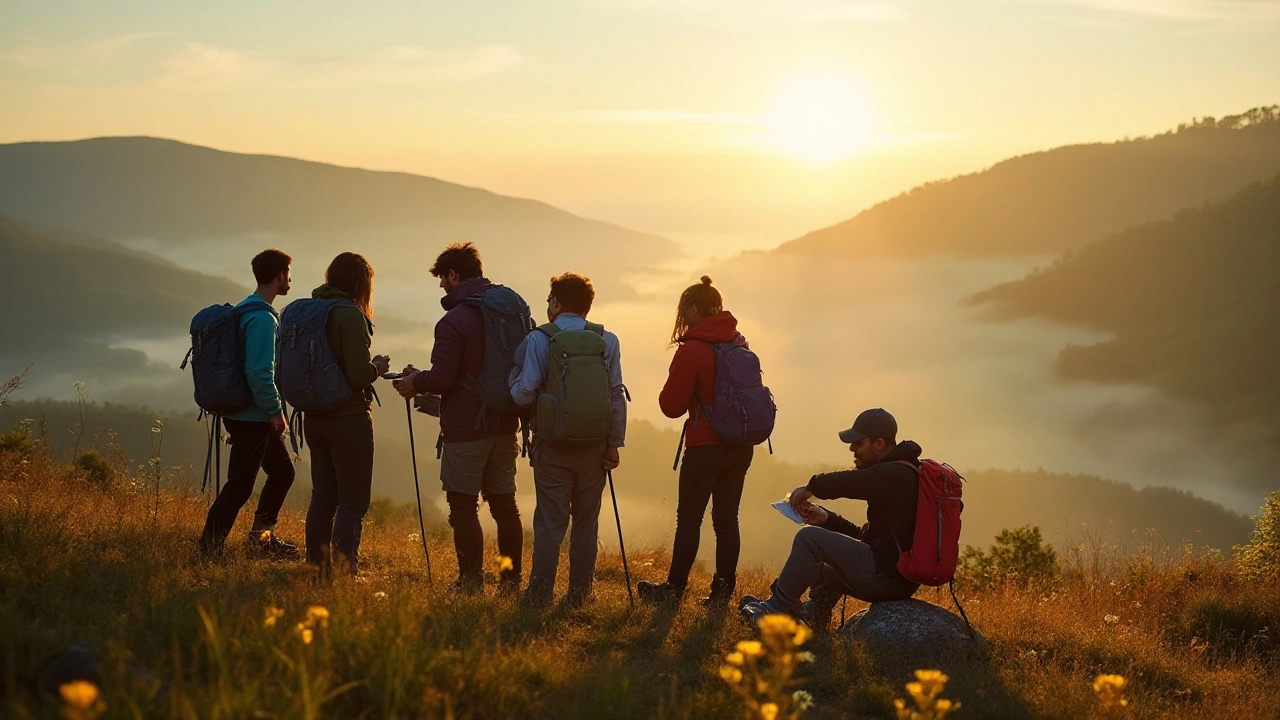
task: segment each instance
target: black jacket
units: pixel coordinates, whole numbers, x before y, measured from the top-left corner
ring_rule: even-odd
[[[860,527],[831,511],[824,528],[862,540],[872,547],[878,573],[896,573],[896,564],[900,553],[911,549],[915,527],[917,504],[919,458],[923,449],[914,441],[902,441],[875,465],[865,469],[833,472],[813,475],[806,487],[817,498],[825,500],[840,498],[860,499],[867,502],[867,523]]]

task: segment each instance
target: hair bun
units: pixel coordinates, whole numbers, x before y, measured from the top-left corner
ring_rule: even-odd
[[[701,276],[701,282],[706,285],[712,285],[712,279],[706,275]]]

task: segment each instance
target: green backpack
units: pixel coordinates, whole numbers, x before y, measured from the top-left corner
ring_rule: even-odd
[[[590,444],[605,440],[610,430],[611,418],[611,394],[605,357],[604,326],[588,322],[583,330],[562,330],[552,322],[536,328],[551,339],[542,391],[536,402],[533,419],[533,430],[538,441],[556,445]]]

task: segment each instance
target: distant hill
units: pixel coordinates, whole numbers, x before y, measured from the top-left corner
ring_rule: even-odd
[[[0,286],[0,300],[6,312],[0,313],[0,333],[7,351],[55,341],[83,339],[110,340],[114,335],[145,336],[149,333],[166,334],[187,326],[196,310],[214,302],[240,298],[247,289],[224,279],[189,271],[166,261],[83,235],[58,239],[48,232],[0,215],[0,254],[5,258],[7,270]]]
[[[1113,339],[1095,345],[1066,347],[1057,364],[1065,377],[1107,382],[1140,382],[1156,386],[1169,395],[1203,407],[1219,441],[1234,428],[1244,441],[1274,451],[1280,438],[1280,317],[1280,174],[1244,189],[1226,201],[1181,213],[1172,219],[1133,228],[1065,255],[1051,266],[1018,281],[995,287],[973,298],[1001,318],[1037,316],[1088,326],[1116,334]]]
[[[982,171],[924,185],[876,205],[843,222],[786,243],[774,252],[825,257],[846,257],[861,253],[915,256],[934,253],[968,256],[1056,253],[1100,239],[1130,226],[1165,219],[1182,209],[1225,198],[1237,190],[1280,171],[1280,105],[1215,120],[1207,118],[1151,138],[1063,147],[1008,159]]]
[[[296,256],[326,256],[348,249],[368,254],[380,272],[422,275],[446,242],[472,240],[480,246],[494,277],[527,276],[544,285],[550,274],[572,269],[616,279],[625,271],[671,258],[679,251],[664,238],[578,217],[538,201],[503,196],[427,177],[395,172],[376,172],[275,156],[236,154],[152,137],[113,137],[70,142],[35,142],[0,145],[0,211],[37,224],[55,226],[121,241],[153,240],[163,246],[217,242],[232,253],[246,253],[265,244],[279,244]]]

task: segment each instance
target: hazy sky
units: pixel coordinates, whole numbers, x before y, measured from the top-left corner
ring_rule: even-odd
[[[1280,100],[1280,0],[787,0],[611,0],[423,2],[79,2],[0,0],[0,142],[147,134],[240,151],[273,153],[379,169],[404,170],[550,202],[575,212],[693,242],[695,254],[771,245],[841,219],[925,180],[976,170],[1007,156],[1063,144],[1157,133],[1195,116],[1228,114]]]

